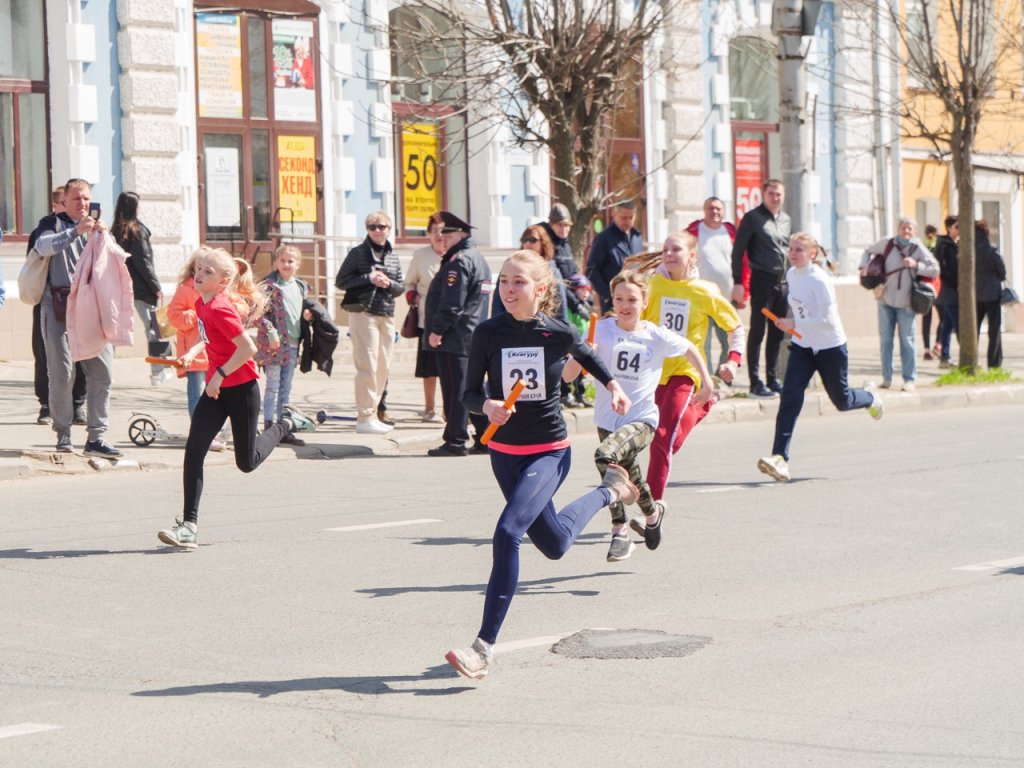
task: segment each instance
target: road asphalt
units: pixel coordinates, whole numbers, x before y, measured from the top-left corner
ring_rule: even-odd
[[[70,455],[54,453],[56,437],[50,427],[36,424],[39,407],[33,392],[33,365],[31,361],[0,361],[0,480],[67,474],[177,468],[182,465],[184,438],[189,428],[183,379],[152,386],[149,365],[137,357],[116,357],[107,440],[122,450],[125,458],[116,462],[86,459],[81,453],[85,439],[85,427],[74,427],[71,434],[76,453]],[[423,408],[423,383],[414,378],[415,342],[400,338],[393,357],[387,402],[389,415],[397,422],[393,431],[385,436],[356,435],[352,361],[346,337],[336,353],[332,377],[318,371],[295,375],[292,402],[311,415],[323,411],[330,416],[303,447],[289,447],[276,451],[269,460],[287,460],[294,453],[309,459],[425,454],[426,449],[441,443],[442,425],[424,423],[418,414]],[[1003,334],[1004,368],[1015,373],[1010,383],[967,386],[936,386],[936,380],[942,372],[935,361],[921,360],[923,350],[918,349],[916,392],[882,391],[887,412],[912,409],[944,409],[1024,403],[1024,333]],[[728,428],[729,423],[774,419],[779,401],[747,399],[746,371],[742,370],[732,396],[717,403],[706,422]],[[877,337],[849,339],[849,380],[854,387],[881,380]],[[129,427],[137,418],[149,418],[170,436],[143,447],[129,440]],[[801,418],[836,414],[816,379],[809,391]],[[586,407],[565,410],[569,433],[593,432],[593,410]],[[207,464],[232,463],[231,451],[210,454]],[[897,376],[894,387],[903,383]]]

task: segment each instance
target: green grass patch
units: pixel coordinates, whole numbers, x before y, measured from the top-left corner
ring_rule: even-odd
[[[935,380],[935,386],[958,386],[980,384],[989,384],[1004,383],[1014,381],[1021,381],[1012,372],[1001,368],[984,369],[980,368],[972,375],[967,368],[952,368]]]

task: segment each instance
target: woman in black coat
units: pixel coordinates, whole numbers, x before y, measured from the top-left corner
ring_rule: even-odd
[[[150,356],[165,356],[169,353],[168,344],[161,341],[155,314],[157,306],[163,297],[162,286],[155,272],[152,249],[150,243],[151,232],[138,218],[139,196],[132,192],[122,192],[117,199],[111,233],[119,246],[129,254],[126,263],[133,285],[134,302],[148,340]],[[151,364],[151,384],[156,385],[173,378],[171,368]]]
[[[1000,299],[1002,282],[1006,279],[1006,271],[1003,258],[989,239],[989,224],[983,218],[975,223],[975,252],[976,302],[979,336],[982,321],[986,319],[988,326],[987,367],[992,368],[1000,367],[1002,362],[1001,335],[1001,308]]]

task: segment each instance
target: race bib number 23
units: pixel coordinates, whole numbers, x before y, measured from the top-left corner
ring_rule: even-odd
[[[511,348],[502,350],[502,378],[503,392],[507,396],[516,382],[522,379],[524,383],[524,389],[518,400],[523,401],[542,401],[546,395],[544,355],[544,351],[542,347]]]

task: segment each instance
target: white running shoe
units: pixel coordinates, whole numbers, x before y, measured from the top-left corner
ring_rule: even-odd
[[[757,466],[760,471],[772,477],[777,481],[782,482],[787,482],[791,479],[787,461],[780,455],[774,455],[772,456],[759,459]]]
[[[872,403],[868,406],[868,411],[872,418],[877,421],[882,419],[884,412],[884,403],[876,392],[871,392],[873,398]]]
[[[492,656],[491,648],[478,637],[471,647],[467,648],[450,650],[445,654],[445,658],[451,666],[464,676],[472,679],[481,680],[487,676]]]

